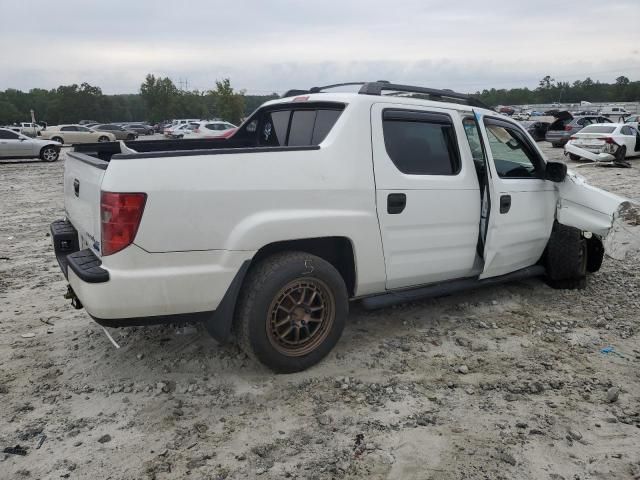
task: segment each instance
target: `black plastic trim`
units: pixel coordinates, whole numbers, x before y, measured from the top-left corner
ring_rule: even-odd
[[[221,343],[226,342],[230,337],[237,300],[242,284],[251,264],[251,260],[245,260],[236,274],[214,314],[207,322],[206,327],[211,336]]]
[[[104,160],[87,155],[72,151],[67,152],[67,156],[74,159],[98,168],[102,170],[106,170],[108,166],[108,162]]]
[[[215,314],[215,310],[202,312],[144,317],[136,317],[117,319],[102,319],[89,314],[93,320],[102,326],[112,328],[158,325],[163,324],[177,324],[191,322],[204,322],[210,319]]]
[[[472,106],[481,108],[490,109],[490,107],[470,95],[459,93],[449,89],[437,89],[407,85],[395,84],[383,81],[365,83],[359,91],[360,94],[375,95],[382,95],[382,91],[395,91],[399,92],[423,94],[442,101],[453,100],[459,101],[454,103],[463,103]]]
[[[320,145],[314,145],[316,146],[270,147],[230,148],[216,149],[215,150],[209,149],[198,150],[168,151],[143,153],[123,154],[119,154],[113,155],[112,160],[142,159],[143,158],[156,158],[194,156],[234,154],[259,153],[280,152],[320,150]]]
[[[67,255],[67,260],[68,266],[78,277],[81,280],[88,283],[103,283],[109,281],[109,272],[101,267],[102,261],[89,249],[85,249]]]
[[[504,282],[522,280],[537,276],[541,276],[545,274],[545,268],[540,265],[534,265],[505,275],[483,279],[477,277],[467,278],[441,283],[402,290],[391,291],[384,294],[363,298],[362,303],[365,309],[372,309],[384,308],[396,304],[447,295],[476,288],[504,283]]]
[[[453,125],[453,121],[450,115],[443,113],[402,109],[388,108],[383,110],[383,120],[392,121],[409,121],[435,123]]]

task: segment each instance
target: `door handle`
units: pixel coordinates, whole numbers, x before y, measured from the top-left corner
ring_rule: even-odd
[[[403,193],[393,193],[388,195],[387,204],[387,210],[389,214],[399,214],[405,209],[406,205],[406,195]]]
[[[500,213],[502,214],[506,213],[510,210],[511,204],[511,196],[509,195],[502,195],[500,198]]]

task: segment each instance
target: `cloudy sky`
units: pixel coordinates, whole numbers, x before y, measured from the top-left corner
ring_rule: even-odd
[[[170,77],[177,83],[187,81],[189,88],[210,89],[217,78],[230,77],[235,88],[244,88],[250,93],[268,93],[342,81],[383,79],[468,92],[493,87],[537,86],[537,81],[547,73],[560,80],[571,81],[589,76],[607,82],[622,74],[640,81],[640,0],[437,0],[331,0],[315,1],[273,0],[206,0],[194,1],[136,0],[55,0],[0,0],[0,46],[0,89],[53,88],[61,84],[88,82],[101,87],[105,93],[136,93],[147,72]]]

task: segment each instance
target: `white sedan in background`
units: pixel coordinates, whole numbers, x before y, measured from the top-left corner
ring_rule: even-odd
[[[114,142],[116,138],[113,133],[95,131],[84,126],[71,124],[69,125],[50,126],[41,131],[39,137],[43,139],[49,139],[64,144],[77,144],[84,143],[107,142]]]
[[[185,139],[204,138],[226,137],[233,133],[238,128],[234,125],[224,121],[201,121],[195,123],[196,127],[189,132],[184,137]]]
[[[173,139],[180,139],[184,137],[191,132],[197,127],[197,123],[182,123],[184,124],[175,125],[164,130],[164,136]]]
[[[635,128],[626,124],[612,124],[595,124],[587,126],[571,137],[565,147],[565,153],[573,160],[585,159],[597,162],[613,162],[628,165],[625,158],[640,156],[640,132]]]

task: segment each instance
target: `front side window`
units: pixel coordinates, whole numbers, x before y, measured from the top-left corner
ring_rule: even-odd
[[[463,119],[463,125],[471,151],[474,163],[484,164],[485,158],[479,133],[476,121],[472,118],[467,118]]]
[[[416,175],[453,175],[458,173],[460,169],[460,160],[455,133],[451,119],[446,115],[421,112],[400,111],[386,110],[383,115],[383,134],[387,154],[395,165],[402,173]]]
[[[538,169],[542,167],[541,161],[537,156],[530,145],[525,141],[525,137],[513,127],[500,123],[486,123],[486,128],[489,145],[492,154],[495,167],[499,177],[504,178],[538,178]]]

